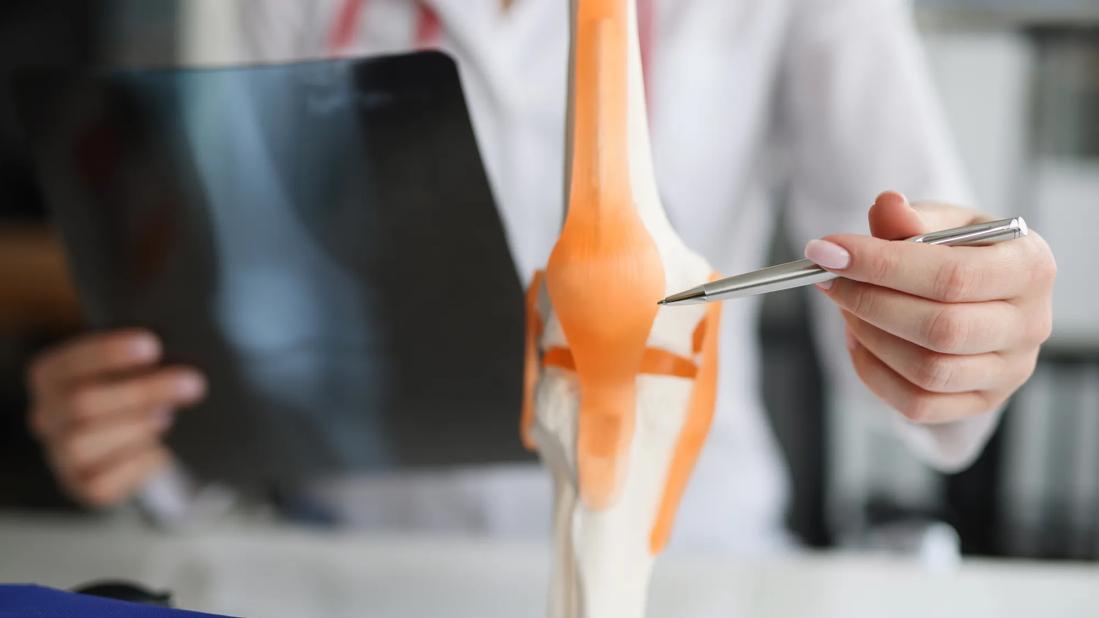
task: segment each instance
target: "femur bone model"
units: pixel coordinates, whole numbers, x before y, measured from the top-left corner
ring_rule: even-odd
[[[536,273],[527,296],[526,389],[521,426],[524,444],[538,451],[554,478],[554,565],[549,608],[551,618],[640,618],[644,613],[653,559],[666,545],[680,499],[710,426],[715,403],[719,306],[658,307],[657,300],[713,277],[711,266],[684,245],[669,223],[659,198],[652,166],[634,0],[573,0],[567,173],[568,215],[545,272]]]

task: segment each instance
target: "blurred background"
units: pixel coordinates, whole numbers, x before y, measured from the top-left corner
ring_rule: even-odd
[[[912,519],[948,522],[959,534],[968,555],[1099,560],[1099,292],[1095,285],[1096,247],[1085,231],[1099,229],[1099,9],[1095,0],[920,0],[915,7],[933,72],[979,201],[1026,217],[1052,246],[1060,264],[1053,339],[1045,346],[1037,375],[1012,402],[1001,427],[979,462],[965,473],[944,477],[919,463],[890,435],[868,421],[867,402],[823,389],[802,293],[770,295],[758,331],[767,342],[766,387],[774,426],[793,469],[794,493],[787,525],[807,545],[823,548],[858,543],[883,525]],[[57,489],[25,427],[24,364],[35,351],[80,330],[79,312],[60,252],[15,125],[8,93],[0,91],[0,508],[75,510]],[[222,0],[116,0],[111,2],[7,0],[0,4],[0,69],[41,64],[132,66],[221,63],[234,56],[233,13]],[[780,237],[774,239],[774,260],[792,258],[797,251]],[[791,383],[808,385],[802,389],[780,388]]]

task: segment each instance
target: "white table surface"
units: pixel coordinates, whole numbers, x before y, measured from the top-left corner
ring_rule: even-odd
[[[353,616],[514,618],[543,616],[549,557],[547,546],[454,539],[380,537],[289,528],[268,523],[225,524],[185,533],[155,532],[114,521],[23,515],[0,516],[0,582],[31,582],[63,588],[102,578],[123,578],[174,591],[180,607],[223,614],[270,617]],[[682,618],[723,616],[761,618],[814,617],[1046,617],[1099,616],[1099,565],[1019,562],[968,561],[955,570],[933,572],[904,559],[826,553],[751,560],[712,555],[668,555],[661,558],[654,576],[649,616]]]

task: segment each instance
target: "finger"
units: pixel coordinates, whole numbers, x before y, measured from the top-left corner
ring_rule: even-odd
[[[970,391],[993,390],[1003,383],[1011,369],[1007,359],[1002,354],[957,355],[943,354],[926,349],[904,340],[844,312],[847,326],[858,342],[893,371],[911,383],[929,392],[942,393],[961,393]]]
[[[170,417],[155,411],[128,415],[125,422],[98,425],[85,429],[75,430],[57,440],[57,459],[67,466],[79,471],[98,466],[120,453],[132,451],[139,447],[155,444],[167,428]]]
[[[201,400],[205,394],[206,386],[203,377],[194,370],[176,367],[159,370],[149,374],[108,383],[92,383],[69,391],[64,398],[48,403],[37,403],[31,414],[30,425],[34,433],[42,438],[47,439],[62,432],[92,424],[118,422],[135,413],[147,413],[158,408],[176,408],[193,404]]]
[[[932,231],[916,209],[912,207],[904,196],[897,192],[885,192],[878,196],[868,214],[869,223],[871,234],[875,237],[887,240],[902,240]]]
[[[145,375],[111,382],[90,384],[74,390],[68,400],[68,421],[83,422],[92,421],[108,416],[158,408],[187,406],[198,402],[205,395],[206,383],[202,375],[193,369],[180,367],[172,367],[158,370]]]
[[[900,338],[933,351],[948,354],[980,354],[1012,349],[1020,344],[1025,329],[1013,327],[1023,321],[1018,307],[1003,301],[993,301],[982,303],[945,304],[877,286],[838,278],[830,288],[824,291],[840,308],[873,325]]]
[[[105,374],[124,371],[155,363],[160,357],[161,347],[157,338],[150,332],[140,329],[131,329],[87,336],[44,353],[31,365],[28,382],[36,393],[48,393],[56,387]]]
[[[910,421],[923,424],[936,424],[950,422],[990,411],[999,405],[982,392],[973,391],[962,393],[933,393],[920,388],[901,377],[854,339],[852,334],[849,343],[852,362],[857,373],[868,389]]]
[[[955,206],[935,203],[926,203],[910,204],[906,197],[899,192],[887,191],[878,196],[868,215],[871,234],[875,237],[887,240],[901,240],[936,231],[969,225],[982,221],[992,220],[991,218],[975,211]]]
[[[160,446],[156,446],[124,454],[115,461],[83,479],[78,495],[88,505],[100,508],[115,505],[129,498],[154,475],[169,465],[170,457],[166,449]]]
[[[982,247],[950,247],[900,241],[888,241],[868,236],[848,235],[836,235],[808,242],[804,256],[822,267],[846,278],[893,289],[925,298],[945,302],[978,302],[1018,298],[1027,291],[1034,279],[1031,275],[1027,258],[1034,256],[1033,242],[1024,239]]]

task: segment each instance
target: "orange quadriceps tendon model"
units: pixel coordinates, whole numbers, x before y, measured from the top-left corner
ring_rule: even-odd
[[[537,449],[555,479],[554,535],[556,548],[549,614],[555,618],[640,618],[643,614],[652,559],[667,543],[677,508],[710,426],[715,404],[720,307],[658,307],[657,301],[672,291],[689,288],[714,275],[710,266],[681,242],[668,221],[656,189],[650,152],[634,0],[574,0],[569,142],[569,196],[566,222],[545,271],[535,275],[527,296],[526,380],[521,433],[527,448]]]

